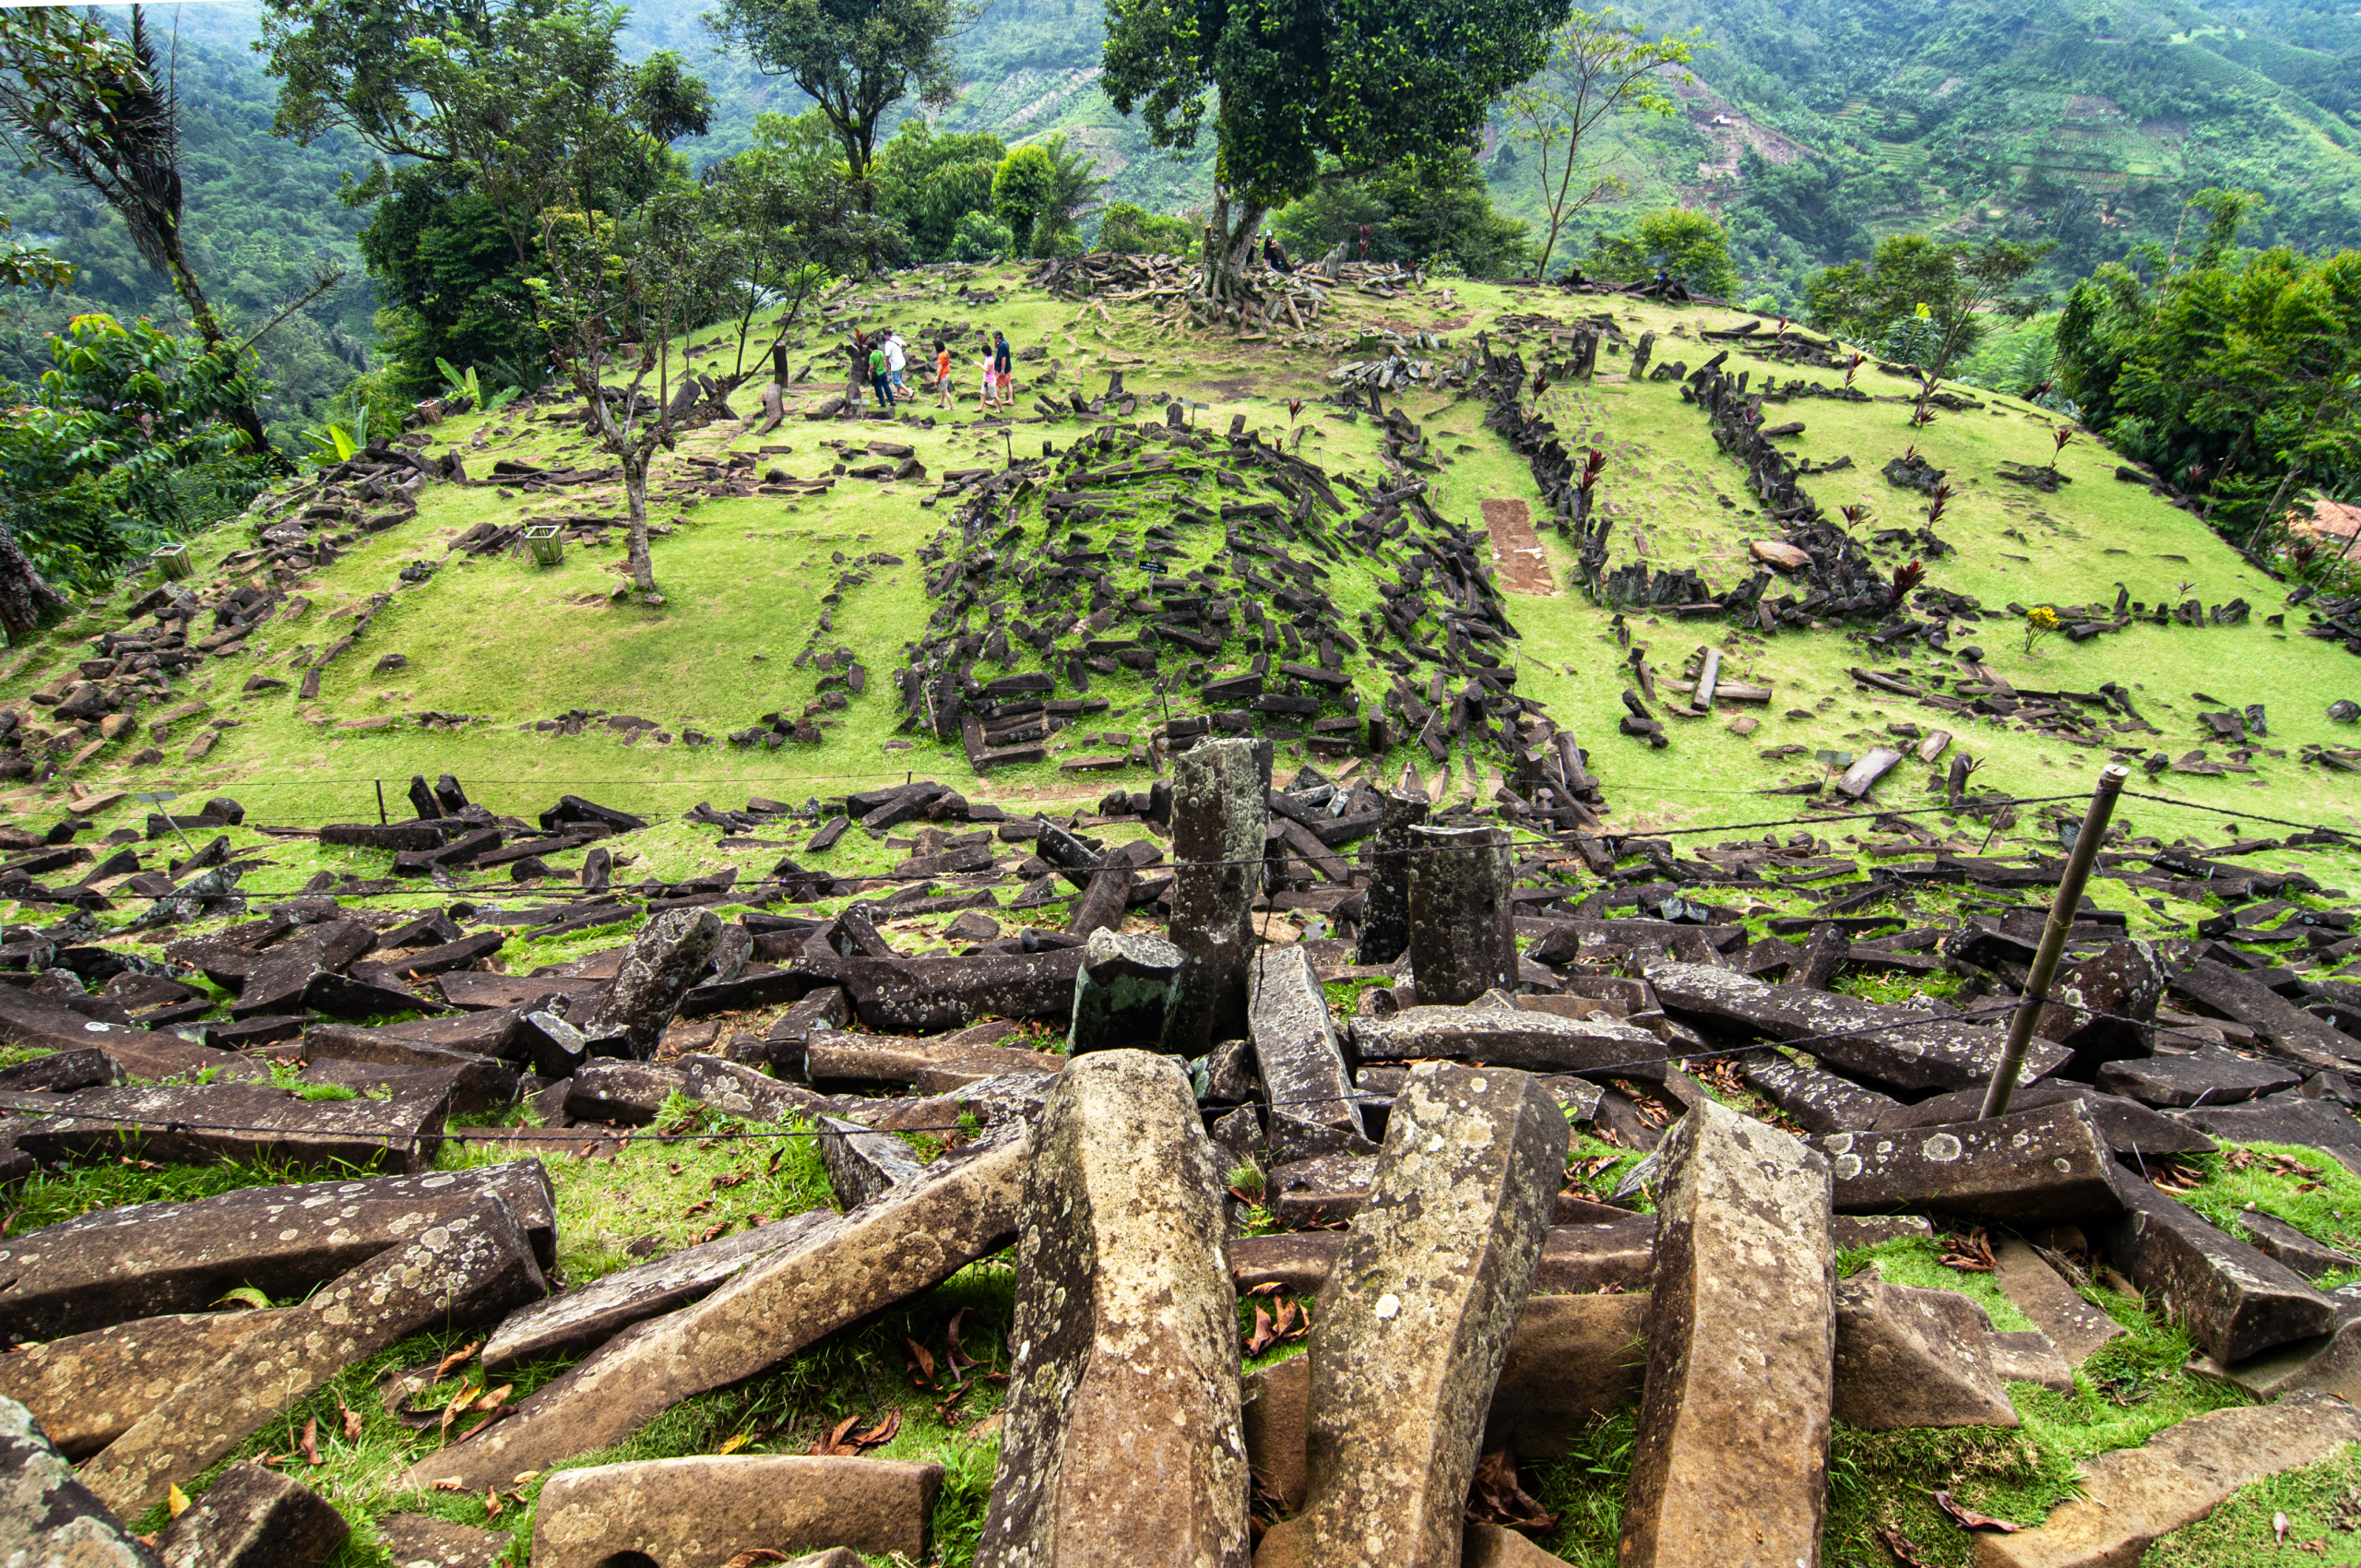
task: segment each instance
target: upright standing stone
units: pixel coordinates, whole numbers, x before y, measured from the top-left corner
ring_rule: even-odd
[[[1430,804],[1423,795],[1402,791],[1387,791],[1381,799],[1381,820],[1372,843],[1370,877],[1356,956],[1358,965],[1393,964],[1409,945],[1409,858],[1405,852],[1411,844],[1411,829],[1425,824]]]
[[[1374,1150],[1364,1133],[1358,1106],[1329,1013],[1326,997],[1307,954],[1299,944],[1263,949],[1251,968],[1252,993],[1250,1026],[1265,1102],[1266,1135],[1273,1164],[1338,1153],[1364,1154]]]
[[[1080,1058],[1062,1075],[1042,1113],[1020,1211],[1014,1363],[997,1474],[977,1557],[979,1568],[1051,1568],[1057,1564],[1244,1568],[1251,1555],[1235,1297],[1227,1265],[1219,1171],[1186,1075],[1169,1056],[1118,1050]]]
[[[628,1054],[642,1061],[653,1058],[658,1039],[678,1010],[682,998],[704,973],[721,938],[722,923],[708,908],[667,910],[648,922],[627,947],[612,987],[587,1020],[574,1020],[593,1041],[621,1039]]]
[[[1513,880],[1507,832],[1492,827],[1453,828],[1420,826],[1410,829],[1409,944],[1418,999],[1421,1004],[1455,1005],[1469,1003],[1494,987],[1513,988],[1517,963],[1509,897]]]
[[[1622,1568],[1714,1563],[1719,1568],[1794,1568],[1817,1562],[1831,1435],[1834,1335],[1830,1175],[1827,1160],[1793,1137],[1705,1099],[1690,1109],[1658,1150],[1665,1170],[1654,1279],[1650,1357],[1619,1542]]]
[[[1557,1104],[1536,1080],[1517,1071],[1430,1063],[1416,1068],[1394,1104],[1374,1181],[1313,1309],[1306,1503],[1300,1513],[1264,1536],[1256,1568],[1352,1562],[1446,1568],[1458,1562],[1465,1504],[1491,1396],[1541,1251],[1566,1152],[1568,1129]]]
[[[1175,877],[1169,938],[1184,956],[1184,967],[1167,1039],[1167,1048],[1191,1059],[1204,1056],[1215,1041],[1245,1034],[1252,900],[1259,888],[1265,837],[1270,754],[1268,743],[1232,739],[1204,742],[1174,759],[1172,846]]]
[[[1069,1041],[1070,1055],[1113,1049],[1162,1050],[1185,959],[1180,947],[1148,932],[1128,933],[1102,928],[1091,932],[1085,944],[1085,956],[1075,980]]]

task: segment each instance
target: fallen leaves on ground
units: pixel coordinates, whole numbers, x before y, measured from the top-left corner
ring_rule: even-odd
[[[1981,1228],[1975,1228],[1963,1237],[1955,1235],[1943,1238],[1944,1250],[1939,1260],[1944,1265],[1957,1270],[1968,1272],[1994,1272],[1997,1267],[1997,1261],[1987,1233]]]
[[[1988,1529],[2009,1533],[2020,1531],[2024,1526],[1976,1512],[1958,1503],[1949,1491],[1938,1490],[1931,1493],[1933,1502],[1962,1528],[1967,1530]]]
[[[481,1342],[471,1342],[443,1358],[434,1367],[434,1380],[439,1381],[456,1368],[472,1358],[481,1348]]]
[[[1898,1562],[1905,1568],[1936,1568],[1924,1555],[1922,1550],[1895,1526],[1890,1525],[1880,1527],[1879,1538]]]
[[[821,1456],[857,1456],[868,1449],[884,1445],[898,1433],[901,1426],[901,1414],[898,1408],[890,1409],[866,1431],[853,1431],[864,1418],[857,1415],[845,1418],[807,1452]]]
[[[1471,1522],[1532,1529],[1546,1528],[1555,1524],[1557,1518],[1524,1490],[1511,1452],[1504,1448],[1482,1455],[1472,1477],[1466,1516]]]

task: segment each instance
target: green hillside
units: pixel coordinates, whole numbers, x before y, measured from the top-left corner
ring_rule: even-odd
[[[2308,637],[2277,586],[2086,443],[2068,445],[2049,481],[2050,415],[1958,386],[1916,428],[1908,382],[1866,372],[1863,401],[1794,394],[1768,408],[1823,508],[1866,507],[1851,534],[1884,568],[1918,557],[1929,574],[1913,613],[1951,612],[1949,646],[1870,644],[1872,619],[1760,633],[1722,616],[1602,602],[1578,588],[1580,562],[1464,373],[1481,345],[1561,365],[1577,322],[1654,335],[1654,361],[1836,390],[1842,374],[1804,364],[1733,312],[1461,283],[1381,292],[1338,285],[1315,330],[1284,341],[1173,334],[1140,304],[1052,298],[1013,271],[947,267],[842,296],[845,316],[949,333],[998,327],[1042,357],[1022,362],[1020,397],[1096,398],[1118,370],[1133,409],[993,424],[918,398],[903,421],[817,417],[835,389],[801,383],[778,430],[725,422],[687,433],[656,475],[659,607],[620,601],[618,496],[607,481],[554,481],[599,466],[555,403],[445,422],[419,452],[473,477],[349,513],[309,481],[265,498],[327,508],[333,563],[275,579],[256,564],[264,509],[197,540],[192,588],[212,602],[242,584],[279,603],[243,638],[231,627],[110,740],[47,711],[157,584],[139,580],[11,658],[0,691],[42,772],[0,798],[12,821],[39,832],[66,810],[136,841],[154,797],[239,799],[247,821],[223,834],[258,902],[312,885],[422,911],[462,898],[478,920],[571,888],[586,849],[460,884],[386,880],[386,855],[284,832],[405,810],[409,777],[454,774],[477,803],[529,817],[568,792],[654,819],[615,853],[617,882],[761,872],[779,854],[844,882],[825,910],[915,850],[860,831],[813,852],[807,825],[771,815],[747,838],[716,814],[757,798],[833,813],[849,792],[920,775],[1011,812],[1088,810],[1109,790],[1151,789],[1150,736],[1250,657],[1242,624],[1210,653],[1151,644],[1135,607],[1193,573],[1243,585],[1237,615],[1309,626],[1300,584],[1348,627],[1415,559],[1523,505],[1540,519],[1541,578],[1511,539],[1484,580],[1516,633],[1499,668],[1582,742],[1628,853],[1652,830],[1704,828],[1675,852],[1814,834],[1876,861],[1937,843],[1964,854],[2048,849],[2110,754],[2142,766],[2117,824],[2144,844],[2361,827],[2352,775],[2306,760],[2348,735],[2324,711],[2361,682],[2340,645]],[[2123,1297],[2103,1298],[2130,1330],[2069,1394],[2013,1386],[2023,1431],[1838,1432],[1824,1561],[1881,1564],[1895,1529],[1929,1562],[1965,1563],[1973,1548],[1927,1498],[1940,1485],[1979,1511],[2030,1521],[2072,1493],[2071,1464],[2246,1396],[2187,1371],[2188,1338]],[[801,1449],[849,1415],[887,1433],[880,1456],[935,1459],[952,1471],[935,1523],[947,1563],[968,1562],[995,1449],[989,1387],[962,1402],[892,1370],[959,1308],[1005,1327],[1008,1276],[983,1266],[746,1384],[691,1401],[605,1459]],[[1717,596],[1752,579],[1748,548],[1780,532],[1678,379],[1628,379],[1629,349],[1610,345],[1596,379],[1550,386],[1539,408],[1569,442],[1605,452],[1606,579],[1690,569]],[[817,1183],[801,1143],[790,1164],[721,1203],[682,1201],[750,1179],[731,1151],[635,1144],[614,1163],[552,1158],[567,1224],[562,1264],[576,1284]],[[1105,702],[1048,736],[1044,760],[975,777],[963,744],[903,723],[896,677],[916,644],[954,632],[955,582],[976,585],[974,626],[1010,634],[977,675],[1051,673],[1060,701]],[[370,1379],[460,1348],[455,1335],[362,1363],[239,1453],[293,1450],[300,1421],[324,1412],[325,1467],[305,1476],[356,1520],[409,1508],[528,1538],[533,1494],[400,1494],[393,1478],[436,1438],[380,1419]],[[2258,1487],[2160,1550],[2161,1561],[2263,1564],[2274,1513],[2323,1538],[2361,1469],[2338,1458]],[[1551,1550],[1582,1564],[1612,1562],[1630,1417],[1605,1421],[1542,1481]],[[1359,747],[1366,725],[1277,741],[1279,771],[1418,775],[1448,802],[1492,802],[1497,748]],[[2355,1179],[2236,1150],[2179,1167],[2209,1216],[2254,1201],[2337,1236]],[[1073,657],[1022,646],[1058,553],[1104,554],[1109,621],[1093,630],[1123,645],[1077,689]],[[1968,1292],[2010,1330],[2023,1321],[1946,1236],[1846,1253],[1843,1269]],[[1329,376],[1384,331],[1440,334],[1424,385],[1348,416]],[[102,1204],[214,1190],[206,1172],[125,1167],[37,1182],[29,1227]],[[1889,898],[1850,859],[1843,870],[1703,890],[1755,929],[1849,897]],[[1782,793],[1882,742],[1913,747],[1940,727],[1957,738],[1936,769],[1907,761],[1866,802]],[[2069,625],[2109,618],[2118,592],[2142,607],[2249,605],[2252,613],[2028,642],[2011,602],[2055,604]],[[2217,902],[2102,878],[2090,891],[2136,934],[2186,936]],[[1373,543],[1349,496],[1400,491],[1411,474],[1426,481],[1436,525]],[[617,927],[510,935],[500,961],[517,975],[613,946]],[[1674,683],[1703,648],[1719,649],[1721,679],[1770,692],[1689,719]],[[1924,497],[1881,477],[1907,451],[1944,469],[1958,494],[1924,540]],[[2241,861],[2350,885],[2350,849],[2271,849]],[[2002,907],[1983,889],[1912,885],[1913,919],[1940,921]],[[478,545],[540,518],[570,535],[559,564]],[[1870,814],[1940,804],[1938,773],[1968,756],[1980,813]],[[1342,662],[1364,715],[1387,697],[1378,637]],[[2262,704],[2267,735],[2231,750],[2198,714]],[[1603,1194],[1635,1155],[1584,1135],[1578,1167]],[[1959,713],[1969,677],[2018,693],[2018,715]],[[1631,686],[1667,731],[1663,748],[1618,732]],[[958,941],[930,916],[889,922],[905,953]],[[728,736],[805,720],[818,742],[738,745]],[[1273,912],[1262,928],[1275,941],[1322,934],[1317,914]],[[1849,978],[1880,998],[1957,977]],[[108,876],[107,924],[135,916],[138,890]],[[330,1441],[343,1400],[362,1411],[358,1440]],[[1065,895],[1050,876],[1006,920]],[[987,495],[1015,459],[1038,482]],[[337,1565],[383,1561],[358,1537]],[[1523,832],[1522,851],[1547,859],[1564,849]],[[555,1363],[528,1367],[511,1388],[539,1387]],[[2033,721],[2056,695],[2075,720]],[[711,494],[736,472],[753,494]]]
[[[569,790],[666,814],[745,790],[798,802],[918,774],[966,778],[959,746],[903,727],[890,680],[928,623],[927,552],[957,504],[934,504],[934,481],[1074,442],[1080,421],[979,428],[969,400],[955,415],[921,401],[903,422],[793,420],[765,438],[724,422],[688,434],[658,471],[657,610],[608,603],[621,563],[618,488],[603,481],[531,495],[481,481],[496,463],[595,468],[598,455],[531,407],[445,422],[424,452],[457,454],[479,483],[428,485],[414,520],[355,537],[332,565],[285,585],[283,609],[228,656],[208,659],[141,713],[141,730],[4,802],[24,815],[55,809],[67,787],[243,793],[262,821],[306,823],[373,814],[375,782],[452,771],[502,811]],[[2346,826],[2356,787],[2300,757],[2344,737],[2324,710],[2361,684],[2338,645],[2306,637],[2277,587],[2191,517],[2113,475],[2113,455],[2087,442],[2065,449],[2054,494],[2001,480],[2000,468],[2048,460],[2052,415],[1962,388],[1965,406],[1914,431],[1904,381],[1868,372],[1869,401],[1796,398],[1797,457],[1845,468],[1804,481],[1823,508],[1865,507],[1857,536],[1921,525],[1926,498],[1879,477],[1908,447],[1948,472],[1956,493],[1927,562],[1929,586],[1985,605],[1987,619],[1955,624],[1950,655],[1865,645],[1860,627],[1773,635],[1637,608],[1622,618],[1659,683],[1708,644],[1724,649],[1724,678],[1772,687],[1770,703],[1670,723],[1671,745],[1659,751],[1615,733],[1630,673],[1608,606],[1569,589],[1579,566],[1569,542],[1542,529],[1553,593],[1507,595],[1517,687],[1590,749],[1620,830],[1782,815],[1758,791],[1813,778],[1819,751],[1859,752],[1910,727],[1951,729],[1982,763],[1977,786],[2042,797],[2083,790],[2111,750],[1993,719],[1945,714],[1855,683],[1851,667],[1952,679],[1964,647],[2021,689],[2090,693],[2117,682],[2154,733],[2117,723],[2122,751],[2177,759],[2208,742],[2201,708],[2265,704],[2269,738],[2232,773],[2163,773],[2171,794],[2236,813]],[[1138,312],[1050,298],[1019,286],[1020,275],[949,268],[847,296],[862,320],[1003,329],[1048,356],[1026,369],[1027,392],[1098,392],[1114,368],[1133,395],[1187,398],[1196,424],[1288,439],[1331,474],[1382,486],[1375,422],[1325,406],[1329,373],[1364,327],[1439,330],[1450,346],[1426,355],[1439,375],[1489,329],[1495,345],[1549,350],[1532,318],[1588,315],[1597,302],[1463,283],[1384,301],[1343,291],[1308,346],[1170,337]],[[1609,576],[1631,564],[1695,568],[1717,593],[1749,578],[1748,541],[1777,538],[1677,382],[1610,374],[1548,391],[1542,407],[1571,443],[1604,449]],[[1483,425],[1484,405],[1463,387],[1415,390],[1399,400],[1440,467],[1431,493],[1440,517],[1481,537],[1487,499],[1519,499],[1547,516],[1527,465]],[[1058,770],[1101,727],[1142,738],[1158,718],[1145,677],[1125,669],[1091,685],[1109,708],[1056,742],[1047,761],[993,776],[996,799],[1078,801],[1147,783],[1148,767],[1079,776]],[[2254,613],[2239,625],[2133,624],[2080,644],[2049,636],[2031,650],[2011,603],[2112,607],[2119,592],[2144,606],[2245,600]],[[839,465],[893,472],[865,453],[872,439],[912,446],[927,480],[839,476],[825,493],[662,502],[666,482],[744,452],[759,471],[825,481]],[[797,656],[840,646],[872,672],[866,692],[818,718],[824,742],[751,751],[715,739],[815,701],[825,676]],[[16,656],[2,693],[14,699],[52,685],[148,586],[139,581]],[[583,520],[561,565],[445,551],[473,529],[545,517]],[[1708,358],[1698,333],[1743,317],[1617,299],[1611,311],[1626,335],[1656,332],[1655,363]],[[303,663],[374,595],[390,596],[353,651],[322,671],[316,700],[298,696]],[[243,521],[197,540],[200,574],[226,584],[224,562],[255,544]],[[576,708],[652,721],[639,736],[594,723],[579,736],[534,728]],[[1357,564],[1339,574],[1332,595],[1347,616],[1376,601]],[[2209,820],[2142,803],[2132,816],[2171,837]],[[173,723],[141,763],[156,712],[195,700],[210,708]],[[1925,769],[1890,778],[1878,800],[1918,804]],[[1365,660],[1353,672],[1365,709],[1385,698],[1388,677]],[[1792,368],[1737,349],[1727,367],[1789,381]],[[1434,761],[1398,744],[1371,771]],[[63,758],[84,742],[54,730],[46,749]],[[1234,644],[1205,662],[1207,679],[1240,659]],[[183,756],[201,730],[219,737],[199,761]],[[978,310],[957,290],[1009,291]],[[1874,551],[1896,565],[1923,545]],[[1205,509],[1178,492],[1159,510]]]

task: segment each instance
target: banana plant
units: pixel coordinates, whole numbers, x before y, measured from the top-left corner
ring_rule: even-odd
[[[302,432],[303,438],[312,446],[314,458],[320,463],[350,461],[367,446],[369,414],[367,405],[357,400],[350,431],[332,420]]]
[[[487,395],[482,389],[477,367],[470,364],[463,374],[445,359],[437,358],[436,364],[445,378],[445,398],[466,397],[476,410],[488,413],[496,411],[519,396],[519,388],[511,386]]]

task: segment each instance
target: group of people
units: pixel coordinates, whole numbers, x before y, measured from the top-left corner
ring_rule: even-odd
[[[873,392],[880,410],[889,412],[913,397],[907,381],[911,356],[909,347],[890,326],[872,332],[855,327],[846,346],[851,371],[848,384],[848,403],[855,410],[862,406],[864,392]],[[995,330],[990,349],[979,362],[981,410],[1006,410],[1013,407],[1013,351],[1003,333]],[[947,339],[937,339],[933,345],[932,368],[939,408],[955,408],[953,374],[953,352]]]

